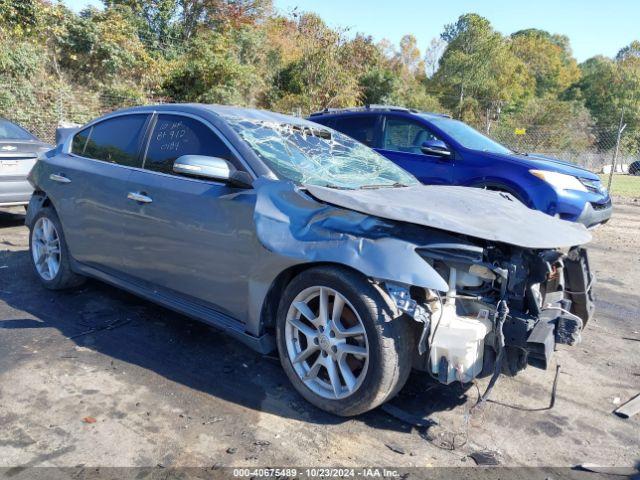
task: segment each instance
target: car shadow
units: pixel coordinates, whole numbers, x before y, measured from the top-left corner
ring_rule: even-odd
[[[7,228],[20,226],[24,225],[25,220],[24,209],[21,207],[11,207],[6,209],[0,209],[0,228]]]
[[[51,292],[40,285],[31,269],[28,250],[2,252],[3,262],[11,270],[11,275],[0,275],[0,299],[10,307],[32,318],[4,319],[0,321],[0,330],[54,328],[78,346],[89,348],[114,359],[141,367],[182,385],[248,408],[317,424],[338,424],[348,420],[324,412],[307,403],[291,386],[275,354],[262,356],[212,327],[188,318],[101,282],[91,280],[75,291]],[[378,408],[355,419],[376,428],[408,432],[418,425],[424,433],[437,422],[433,416],[439,412],[451,410],[467,402],[467,391],[462,387],[440,385],[424,373],[414,372],[405,388],[390,403],[393,409]]]

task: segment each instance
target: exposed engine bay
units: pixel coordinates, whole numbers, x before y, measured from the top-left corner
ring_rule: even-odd
[[[528,365],[546,369],[557,343],[573,345],[579,344],[581,331],[592,316],[594,309],[591,289],[593,278],[589,270],[586,250],[577,247],[569,250],[530,250],[512,246],[487,243],[485,248],[458,245],[455,249],[444,245],[418,249],[418,253],[449,283],[445,296],[431,290],[413,287],[408,289],[398,284],[387,282],[386,288],[398,308],[413,317],[422,327],[415,363],[416,368],[430,372],[440,383],[449,384],[455,382],[467,383],[475,378],[496,372],[514,375]]]

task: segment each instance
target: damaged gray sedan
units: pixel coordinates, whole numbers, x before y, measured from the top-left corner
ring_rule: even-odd
[[[412,176],[367,147],[333,130],[304,120],[268,112],[208,105],[165,105],[122,110],[101,118],[75,132],[37,163],[29,178],[35,189],[28,211],[32,265],[39,280],[51,290],[77,286],[87,277],[93,277],[220,328],[263,354],[277,348],[284,370],[296,389],[314,405],[339,415],[357,415],[381,404],[401,390],[412,368],[424,370],[443,383],[468,382],[481,375],[514,374],[528,365],[546,368],[556,343],[575,344],[593,312],[592,279],[583,245],[591,239],[585,228],[529,209],[505,193],[458,187],[421,186]]]

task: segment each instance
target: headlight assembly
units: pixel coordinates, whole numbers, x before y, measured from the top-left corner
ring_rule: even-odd
[[[607,190],[602,184],[600,180],[595,180],[583,178],[580,178],[580,182],[590,191],[604,195],[607,195]]]
[[[571,190],[587,192],[586,186],[576,177],[551,171],[541,170],[530,170],[529,172],[547,183],[557,190]]]

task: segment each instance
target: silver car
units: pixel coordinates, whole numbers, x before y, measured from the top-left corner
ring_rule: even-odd
[[[22,127],[3,118],[0,118],[0,207],[22,205],[28,205],[33,189],[27,180],[27,176],[36,161],[39,154],[54,147],[41,141]]]
[[[44,286],[51,289],[75,288],[87,277],[99,279],[217,327],[262,353],[277,349],[286,374],[300,394],[320,408],[341,415],[355,415],[373,408],[394,396],[405,383],[412,368],[425,371],[444,384],[468,382],[481,375],[513,374],[529,365],[546,368],[556,343],[576,344],[593,311],[591,274],[583,245],[591,239],[586,228],[530,210],[507,194],[460,187],[423,186],[405,171],[367,147],[342,134],[305,120],[264,111],[207,105],[164,105],[121,110],[89,123],[39,160],[29,176],[35,190],[27,214],[33,270]]]

